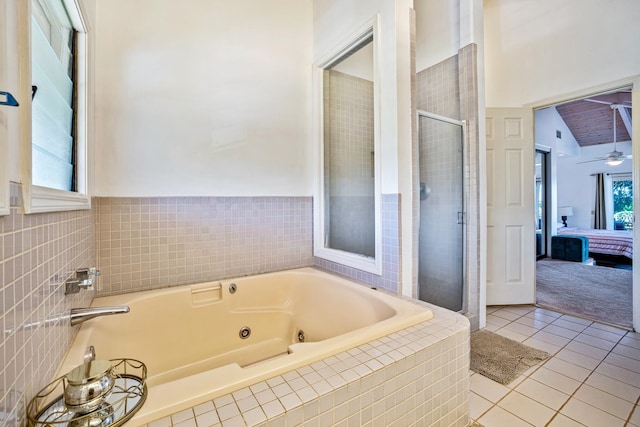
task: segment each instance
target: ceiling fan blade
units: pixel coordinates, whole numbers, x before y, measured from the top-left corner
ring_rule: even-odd
[[[607,105],[611,105],[612,104],[611,102],[607,102],[593,99],[585,98],[584,101],[586,101],[596,103]]]
[[[577,164],[581,164],[595,162],[602,162],[607,160],[607,158],[601,158],[597,159],[585,161],[575,163]]]
[[[625,156],[627,159],[632,159],[632,155],[630,154]]]

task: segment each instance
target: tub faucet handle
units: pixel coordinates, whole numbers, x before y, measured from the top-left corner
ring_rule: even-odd
[[[90,281],[90,276],[96,277],[100,275],[102,273],[97,268],[93,267],[91,268],[83,268],[76,270],[76,277],[81,280],[85,280],[89,279]]]
[[[87,289],[93,286],[93,279],[69,279],[64,282],[65,286],[65,295],[78,293],[82,289]]]
[[[95,350],[94,346],[90,345],[89,348],[88,346],[84,355],[84,363],[87,363],[95,360],[96,356]]]

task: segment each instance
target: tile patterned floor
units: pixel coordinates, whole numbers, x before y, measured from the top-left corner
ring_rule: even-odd
[[[548,360],[532,368],[508,385],[504,386],[478,374],[471,372],[470,417],[486,427],[551,426],[590,426],[595,427],[640,426],[640,334],[531,306],[511,306],[507,307],[487,307],[487,329],[530,346],[546,351],[552,355]]]

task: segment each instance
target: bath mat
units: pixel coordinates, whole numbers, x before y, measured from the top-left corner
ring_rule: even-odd
[[[471,333],[471,352],[470,369],[492,380],[504,385],[508,384],[529,368],[548,358],[549,354],[543,351],[535,349],[492,332],[482,330]]]

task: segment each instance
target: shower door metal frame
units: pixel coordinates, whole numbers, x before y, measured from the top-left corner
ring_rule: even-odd
[[[462,309],[457,313],[465,314],[468,310],[468,294],[467,271],[467,233],[466,208],[468,205],[468,184],[465,180],[466,160],[467,151],[465,147],[467,127],[466,121],[454,119],[444,116],[417,109],[417,146],[418,154],[417,158],[418,176],[418,187],[420,180],[420,129],[420,117],[424,117],[459,126],[461,127],[462,171],[461,177],[462,183],[462,201],[461,220],[460,224],[462,227],[462,245],[461,249],[462,253]],[[418,276],[417,291],[418,299],[420,299],[419,271],[420,267],[419,256],[420,246],[418,243]],[[418,237],[420,232],[420,225],[418,220]]]

